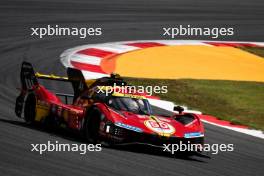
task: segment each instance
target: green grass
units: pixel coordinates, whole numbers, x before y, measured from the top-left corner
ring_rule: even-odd
[[[239,48],[246,51],[259,56],[264,58],[264,48],[262,47],[263,48],[259,47],[237,47]]]
[[[181,105],[186,105],[190,108],[196,109],[201,111],[207,114],[213,115],[221,119],[227,120],[237,124],[247,125],[253,128],[260,129],[264,130],[264,83],[253,82],[231,81],[209,80],[196,80],[190,79],[168,80],[148,79],[144,79],[126,78],[127,81],[133,85],[141,85],[146,86],[150,85],[157,86],[155,85],[161,86],[168,85],[168,94],[159,94],[158,96],[165,100],[169,100]]]

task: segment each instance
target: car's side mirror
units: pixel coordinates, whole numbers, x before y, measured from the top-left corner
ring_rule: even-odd
[[[178,111],[180,115],[184,110],[184,108],[180,106],[175,106],[173,109],[174,111]]]

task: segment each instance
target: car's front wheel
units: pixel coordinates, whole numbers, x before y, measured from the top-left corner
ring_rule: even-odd
[[[90,110],[87,115],[86,118],[84,126],[84,131],[86,139],[90,142],[95,144],[100,142],[100,138],[99,133],[101,118],[101,113],[99,109],[95,108],[94,108]]]

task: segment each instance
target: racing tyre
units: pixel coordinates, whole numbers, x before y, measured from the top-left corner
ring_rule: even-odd
[[[30,124],[32,124],[34,122],[36,114],[36,99],[34,94],[29,94],[27,97],[26,102],[25,100],[24,116],[26,122]]]
[[[99,109],[95,108],[94,108],[92,109],[91,109],[86,118],[85,126],[84,127],[84,131],[86,139],[90,142],[94,144],[96,143],[100,143],[99,136],[99,131],[101,119],[101,113]]]

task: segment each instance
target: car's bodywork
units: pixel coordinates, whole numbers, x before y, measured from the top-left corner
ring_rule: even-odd
[[[164,144],[190,141],[192,143],[203,144],[204,136],[204,128],[199,118],[200,115],[181,112],[181,108],[178,108],[179,113],[174,113],[169,116],[165,116],[153,114],[152,108],[147,99],[143,94],[135,93],[129,93],[123,88],[121,92],[113,91],[108,95],[101,91],[114,86],[127,85],[124,80],[116,76],[106,77],[93,80],[85,80],[82,75],[81,71],[70,68],[67,71],[68,77],[62,77],[51,75],[46,75],[35,73],[31,64],[23,61],[21,71],[21,92],[16,101],[16,107],[15,111],[18,117],[24,117],[28,123],[39,122],[61,126],[71,129],[77,130],[84,133],[87,139],[91,142],[105,142],[109,144],[118,144],[139,143],[150,144],[160,146]],[[38,79],[44,79],[71,82],[74,91],[74,95],[62,94],[57,94],[47,89],[39,83]],[[61,96],[65,97],[65,103],[60,98]],[[73,99],[71,104],[68,100]]]

